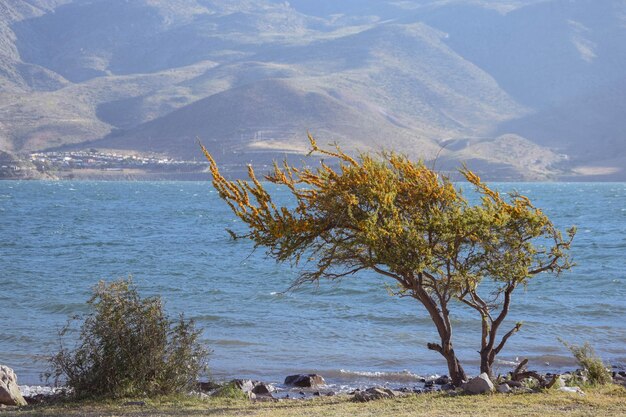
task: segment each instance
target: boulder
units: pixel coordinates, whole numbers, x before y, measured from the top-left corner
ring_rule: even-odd
[[[483,373],[464,384],[463,383],[463,388],[466,393],[474,395],[479,394],[490,393],[494,391],[494,386],[488,375],[485,373]]]
[[[446,385],[451,383],[451,379],[446,375],[442,375],[444,376],[439,377],[434,380],[434,383],[437,385]]]
[[[287,385],[306,388],[314,388],[321,385],[325,385],[325,381],[323,377],[319,375],[315,374],[299,374],[297,375],[292,375],[285,378],[284,384]]]
[[[512,390],[510,386],[504,383],[497,386],[497,392],[502,393],[508,393],[512,392]]]
[[[247,379],[235,379],[231,381],[231,384],[242,391],[242,392],[247,393],[252,392],[256,384],[256,381],[254,381]]]
[[[271,395],[271,393],[275,390],[273,386],[260,382],[253,387],[252,391],[254,394],[261,395]]]
[[[373,387],[375,388],[370,388],[364,391],[356,391],[354,395],[354,401],[363,402],[367,402],[375,400],[394,398],[399,395],[393,391],[389,389],[377,387]]]
[[[0,365],[0,404],[11,406],[23,406],[28,405],[23,397],[17,384],[17,378],[13,370],[9,367]]]

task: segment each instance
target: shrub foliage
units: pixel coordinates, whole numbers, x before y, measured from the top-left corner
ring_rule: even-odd
[[[90,312],[83,316],[76,317],[60,332],[61,350],[51,358],[51,370],[47,377],[54,377],[56,382],[63,380],[78,397],[113,397],[172,394],[187,391],[194,385],[201,374],[206,371],[209,351],[199,342],[199,332],[192,321],[185,320],[183,316],[176,320],[170,320],[164,311],[160,297],[141,298],[135,286],[129,278],[110,283],[100,282],[94,288],[92,297],[88,301]],[[79,332],[79,341],[72,350],[64,346],[63,337],[67,332],[75,328],[73,324],[80,319],[84,319]]]
[[[592,346],[587,341],[582,345],[573,345],[561,340],[561,341],[570,351],[576,360],[578,364],[586,374],[587,379],[589,384],[594,385],[605,385],[613,382],[611,373],[601,359],[596,354]]]

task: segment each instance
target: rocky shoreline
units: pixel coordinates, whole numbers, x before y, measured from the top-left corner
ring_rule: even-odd
[[[287,376],[282,384],[270,383],[248,379],[234,379],[223,383],[199,382],[196,389],[188,394],[199,398],[222,397],[246,398],[258,402],[278,402],[290,400],[309,400],[317,397],[342,395],[350,397],[352,401],[363,402],[436,392],[444,392],[450,396],[494,393],[509,394],[538,392],[547,389],[554,389],[579,395],[586,395],[579,386],[586,383],[585,371],[581,370],[559,374],[546,373],[542,374],[527,370],[523,362],[513,371],[505,376],[499,376],[496,380],[492,380],[485,374],[472,378],[460,387],[455,387],[447,375],[424,377],[412,384],[392,389],[385,385],[381,385],[355,389],[328,384],[322,375],[314,374],[298,374]],[[0,366],[0,408],[15,407],[37,404],[52,404],[64,401],[71,395],[71,390],[61,387],[17,385],[17,377],[11,369],[5,366]],[[612,370],[613,383],[626,387],[626,370]],[[140,405],[140,401],[125,403],[125,405]]]

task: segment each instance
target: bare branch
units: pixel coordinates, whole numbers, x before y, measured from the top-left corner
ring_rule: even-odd
[[[522,323],[517,323],[515,327],[508,332],[502,337],[501,341],[498,345],[494,350],[495,354],[498,355],[510,337],[512,336],[520,330],[522,326]]]
[[[433,343],[428,343],[427,346],[428,349],[431,350],[438,352],[443,355],[444,353],[443,349],[439,344]]]

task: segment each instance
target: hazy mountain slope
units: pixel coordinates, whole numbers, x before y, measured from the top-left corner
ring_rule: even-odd
[[[560,175],[558,168],[566,159],[565,155],[556,153],[552,149],[540,146],[518,135],[506,134],[498,137],[483,139],[479,138],[461,139],[454,139],[443,143],[447,152],[443,152],[437,161],[437,165],[440,169],[454,172],[462,161],[485,177],[503,180],[509,179],[522,180],[554,180]]]
[[[458,4],[462,4],[495,10],[504,13],[528,5],[546,0],[417,0],[409,1],[387,0],[318,0],[314,2],[307,0],[292,0],[288,3],[301,13],[323,17],[328,17],[353,19],[359,17],[373,19],[396,19],[406,17],[407,13]],[[274,1],[282,4],[282,0],[274,0]]]
[[[43,15],[58,6],[72,0],[6,0],[0,3],[0,88],[2,92],[9,91],[17,91],[30,88],[37,88],[50,89],[64,84],[65,80],[43,67],[22,61],[16,42],[18,38],[13,27],[17,22]]]
[[[264,42],[271,42],[274,37],[293,38],[300,32],[304,31],[305,19],[294,11],[281,5],[266,5],[262,2],[243,3],[237,11],[231,13],[228,7],[219,6],[220,2],[138,0],[130,2],[119,0],[94,0],[90,1],[76,1],[56,9],[55,13],[18,23],[13,27],[19,38],[17,43],[25,60],[50,68],[74,82],[79,82],[109,74],[124,74],[154,72],[189,65],[218,56],[225,60],[229,51],[235,57],[254,51],[250,44],[258,46]]]
[[[619,173],[626,167],[626,91],[626,77],[621,80],[571,101],[504,124],[500,127],[501,131],[517,132],[555,149],[562,149],[565,154],[569,155],[568,167],[572,172],[588,176],[599,175],[597,176],[610,175],[620,179]]]
[[[97,78],[81,84],[70,84],[55,91],[33,91],[26,94],[4,94],[0,110],[0,125],[10,141],[12,148],[4,148],[18,150],[22,152],[39,150],[74,143],[78,143],[98,139],[110,133],[113,126],[98,119],[97,114],[100,104],[124,97],[139,97],[151,93],[196,76],[215,64],[208,62],[196,65],[154,74],[123,76],[110,76]],[[163,98],[159,105],[165,108],[167,99]],[[161,109],[164,114],[168,109]]]
[[[501,123],[495,134],[510,133],[518,134],[534,142],[569,157],[559,165],[566,171],[586,175],[611,173],[612,178],[626,178],[626,141],[624,135],[624,114],[626,98],[626,83],[623,78],[626,65],[626,3],[620,0],[593,1],[589,0],[553,0],[522,7],[505,14],[464,4],[419,13],[420,19],[448,33],[447,43],[452,49],[490,74],[511,97],[531,108],[531,114],[514,121]]]
[[[522,7],[505,14],[493,10],[462,4],[432,10],[418,14],[418,18],[449,34],[446,42],[452,49],[491,75],[507,93],[520,102],[538,108],[554,106],[609,84],[623,77],[626,63],[626,4],[623,0],[550,0]]]
[[[5,0],[0,3],[0,113],[12,120],[21,119],[22,109],[18,108],[15,115],[11,105],[22,97],[27,97],[31,91],[36,89],[51,90],[67,84],[66,80],[48,69],[22,60],[19,49],[16,45],[17,37],[13,29],[13,25],[22,20],[42,15],[68,0]],[[12,126],[0,121],[0,150],[20,150],[14,141],[16,133]]]
[[[223,139],[230,144],[236,142],[237,146],[257,150],[264,147],[255,140],[257,131],[265,132],[264,137],[275,151],[305,150],[306,130],[312,130],[327,140],[339,140],[347,149],[393,147],[423,158],[433,157],[437,151],[438,142],[457,135],[486,135],[495,120],[507,120],[522,114],[524,110],[499,89],[493,79],[449,50],[441,40],[441,33],[421,24],[407,25],[387,24],[344,36],[323,39],[304,46],[283,46],[255,56],[256,61],[215,67],[200,77],[184,83],[191,86],[218,81],[217,86],[230,86],[225,93],[195,103],[156,122],[137,127],[127,133],[121,132],[101,143],[113,147],[123,146],[146,149],[156,145],[158,150],[184,155],[197,153],[194,137]],[[297,99],[306,91],[318,93],[317,98],[329,106],[328,111],[320,111],[319,105],[300,103]],[[271,81],[270,85],[283,86],[275,91],[264,80],[277,77],[290,80],[288,84]],[[300,104],[289,106],[299,110],[284,113],[285,100]],[[223,101],[234,114],[215,108]],[[294,136],[298,146],[284,139]]]
[[[200,136],[232,163],[303,151],[307,129],[324,141],[340,140],[347,150],[392,147],[416,157],[430,158],[437,154],[444,169],[458,164],[459,160],[469,161],[494,178],[543,178],[610,170],[614,178],[626,178],[626,172],[617,167],[626,160],[623,142],[626,52],[626,3],[621,0],[347,0],[343,1],[215,0],[6,0],[0,3],[0,149],[19,153],[68,145],[114,147],[164,152],[183,157],[198,157],[195,136]]]
[[[365,150],[380,147],[361,138],[389,138],[389,143],[406,147],[407,142],[412,141],[411,132],[390,122],[381,114],[353,108],[325,92],[311,87],[303,89],[286,80],[264,80],[225,91],[194,103],[163,117],[133,129],[123,136],[111,137],[91,145],[117,148],[151,150],[188,158],[199,157],[196,138],[200,138],[208,146],[221,155],[229,162],[241,161],[241,154],[269,153],[273,155],[294,152],[304,154],[306,150],[306,131],[310,130],[324,142],[337,141],[347,148]],[[426,140],[414,140],[414,144],[430,154],[436,151],[438,145]]]

